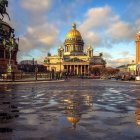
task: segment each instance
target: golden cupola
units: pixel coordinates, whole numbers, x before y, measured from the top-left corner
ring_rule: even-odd
[[[82,52],[83,54],[84,46],[84,42],[80,33],[76,28],[76,24],[74,22],[72,25],[72,29],[67,33],[66,38],[64,43],[65,47],[65,54],[68,55],[66,54],[70,55],[75,54],[73,55],[78,54]]]
[[[82,39],[80,32],[76,29],[76,24],[74,22],[72,25],[72,29],[67,33],[66,38],[67,39],[78,38]]]

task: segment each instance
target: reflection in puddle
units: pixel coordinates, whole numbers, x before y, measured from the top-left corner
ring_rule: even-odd
[[[13,90],[9,88],[8,90],[8,87],[6,87],[4,88],[6,92],[1,94],[2,95],[0,95],[2,99],[0,101],[0,133],[8,133],[13,132],[13,129],[11,127],[13,126],[9,125],[18,117],[19,117],[19,110],[16,104],[16,103],[12,100],[16,98],[14,94],[9,94],[8,92]]]
[[[9,133],[13,131],[12,129],[8,128],[0,128],[0,133]]]
[[[92,97],[87,95],[88,96],[84,96],[78,97],[78,99],[73,96],[69,96],[71,97],[69,99],[65,99],[64,101],[66,116],[68,121],[72,124],[72,128],[76,129],[77,124],[80,120],[82,118],[82,114],[86,113],[88,110],[92,105]]]
[[[108,140],[113,138],[119,140],[132,139],[139,138],[139,126],[134,125],[134,115],[133,113],[136,107],[136,97],[132,87],[126,87],[126,85],[121,85],[122,83],[111,84],[111,85],[106,84],[106,81],[98,81],[86,80],[82,82],[78,80],[73,80],[72,82],[70,81],[63,83],[49,84],[45,84],[17,85],[13,87],[4,87],[0,88],[0,139],[4,139],[8,136],[7,140],[12,139],[36,139],[59,140],[68,139],[77,140],[75,139],[84,140],[91,140],[93,139]],[[135,118],[138,125],[140,125],[140,103],[137,103],[137,109],[135,112]],[[93,101],[94,103],[94,109],[93,106]],[[139,91],[138,94],[139,97]]]
[[[135,117],[137,125],[139,125],[140,127],[140,108],[137,108],[135,112]]]
[[[140,108],[137,108],[135,111],[135,118],[137,125],[139,125],[140,127]],[[138,100],[136,101],[139,106],[140,104],[140,100]]]

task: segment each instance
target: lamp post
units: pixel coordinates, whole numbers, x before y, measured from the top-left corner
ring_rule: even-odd
[[[14,48],[14,38],[12,36],[10,39],[10,45],[12,46],[9,46],[9,56],[10,54],[9,58],[9,62],[7,70],[7,72],[13,72],[12,68],[11,61],[12,52]]]
[[[37,82],[37,75],[38,71],[37,62],[36,60],[35,71],[35,79]]]
[[[61,72],[61,53],[60,55],[60,74]]]
[[[64,50],[61,45],[58,50],[58,54],[60,62],[60,72],[59,70],[60,74],[59,76],[62,77],[60,76],[62,71],[61,66],[62,59],[63,57],[63,52]]]

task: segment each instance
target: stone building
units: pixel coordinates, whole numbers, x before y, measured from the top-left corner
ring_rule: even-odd
[[[90,73],[90,69],[93,68],[91,67],[97,65],[105,67],[106,63],[104,59],[101,57],[103,57],[101,53],[100,52],[99,56],[94,56],[93,51],[93,49],[90,45],[87,49],[85,53],[84,50],[84,41],[80,33],[76,28],[76,24],[74,22],[72,25],[72,29],[67,33],[66,38],[64,42],[64,49],[61,45],[58,49],[58,54],[53,56],[47,56],[44,61],[44,65],[48,68],[46,69],[52,71],[52,70],[62,72],[67,72],[73,75],[85,75]]]

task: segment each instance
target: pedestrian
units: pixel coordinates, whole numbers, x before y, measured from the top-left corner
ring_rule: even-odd
[[[68,77],[68,73],[66,71],[65,75],[65,79],[66,81]]]

